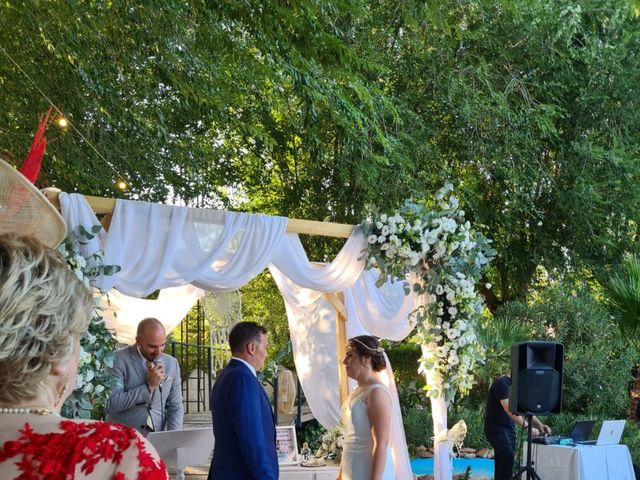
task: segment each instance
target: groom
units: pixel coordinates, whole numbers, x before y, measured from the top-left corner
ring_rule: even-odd
[[[209,473],[209,480],[277,480],[279,473],[275,441],[276,435],[273,414],[268,397],[256,377],[256,371],[263,368],[267,352],[267,344],[266,329],[254,322],[240,322],[233,327],[229,336],[229,344],[233,356],[227,367],[218,375],[211,392],[211,405],[215,445],[211,467]]]

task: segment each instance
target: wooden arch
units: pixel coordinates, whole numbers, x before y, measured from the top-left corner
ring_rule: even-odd
[[[336,347],[338,362],[339,392],[341,405],[348,396],[348,388],[346,370],[342,364],[342,360],[346,353],[346,311],[341,293],[322,293],[328,302],[333,306],[337,313],[336,336]],[[289,233],[326,236],[336,238],[348,238],[352,233],[354,225],[300,219],[289,218],[286,230]],[[107,230],[110,222],[110,217],[114,209],[117,199],[84,195],[86,200],[96,214],[104,214],[108,217],[103,224]],[[59,195],[61,191],[56,188],[50,187],[43,190],[44,195],[59,211],[60,207]]]

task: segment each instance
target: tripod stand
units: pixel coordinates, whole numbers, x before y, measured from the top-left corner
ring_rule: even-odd
[[[525,418],[528,423],[527,434],[527,458],[525,466],[521,466],[518,470],[509,480],[520,480],[522,475],[526,472],[526,480],[541,480],[534,468],[531,456],[532,440],[532,415],[526,415]]]

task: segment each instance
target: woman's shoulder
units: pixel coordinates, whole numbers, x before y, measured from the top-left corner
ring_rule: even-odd
[[[367,386],[367,400],[369,401],[373,400],[374,401],[384,399],[391,399],[391,394],[387,386],[381,383],[375,383]]]
[[[125,471],[140,472],[146,475],[142,478],[167,479],[166,468],[151,445],[134,429],[119,424],[83,419],[63,419],[54,422],[36,423],[32,426],[28,423],[21,429],[19,437],[11,442],[12,448],[10,453],[6,455],[7,459],[14,457],[18,452],[23,454],[23,464],[28,470],[37,469],[39,465],[51,465],[61,472],[67,472],[70,479],[76,471],[89,472],[96,471],[88,478],[105,478],[115,472]],[[71,452],[76,452],[71,457],[67,454],[52,455],[52,452]]]
[[[368,386],[370,393],[370,394],[374,392],[379,392],[376,394],[382,394],[384,391],[384,394],[390,394],[390,392],[387,386],[382,383],[374,383]]]

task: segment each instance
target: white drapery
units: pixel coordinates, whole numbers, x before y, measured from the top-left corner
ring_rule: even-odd
[[[287,218],[217,211],[117,200],[109,232],[103,232],[82,248],[87,256],[103,249],[105,264],[120,265],[122,271],[99,279],[102,289],[117,289],[119,307],[126,309],[143,300],[131,298],[145,296],[160,288],[161,294],[152,307],[163,312],[163,305],[175,304],[182,288],[186,306],[187,285],[210,291],[226,291],[239,288],[268,266],[282,293],[286,306],[295,362],[302,386],[315,416],[326,428],[335,425],[339,417],[338,379],[335,340],[336,312],[324,297],[322,292],[340,292],[344,293],[348,336],[368,333],[395,340],[403,339],[413,328],[408,315],[414,308],[415,298],[403,295],[401,283],[384,285],[380,290],[375,285],[376,273],[363,270],[363,262],[358,260],[365,245],[364,236],[356,229],[332,263],[321,266],[310,263],[297,235],[285,234]],[[394,396],[393,445],[397,479],[412,478],[393,376],[390,367],[385,378]],[[60,198],[62,212],[70,229],[80,225],[87,227],[99,223],[82,195],[61,193]],[[177,324],[177,312],[174,318],[164,318],[165,325]],[[166,300],[164,289],[175,288],[170,300]],[[139,319],[153,313],[144,313],[128,326],[134,330]],[[446,426],[446,409],[443,420]]]

